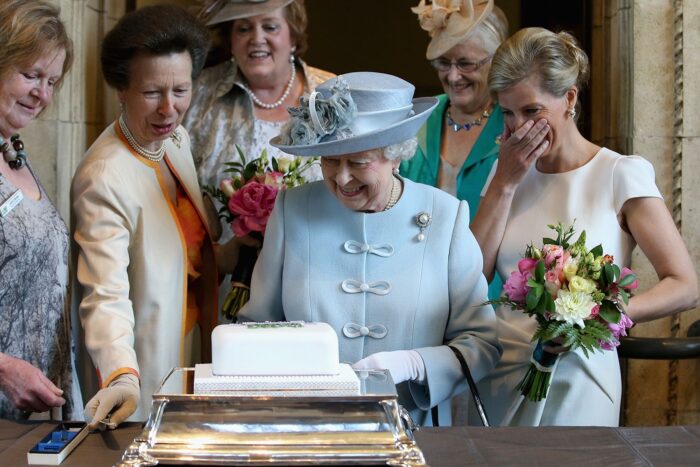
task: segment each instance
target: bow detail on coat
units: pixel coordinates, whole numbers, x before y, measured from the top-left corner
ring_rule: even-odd
[[[369,244],[358,242],[353,240],[349,240],[344,243],[345,251],[352,254],[368,253],[383,257],[388,257],[394,254],[394,249],[392,245],[387,243],[375,244]]]
[[[378,295],[387,295],[391,290],[391,285],[385,281],[378,281],[370,283],[365,283],[351,279],[346,279],[341,284],[341,289],[347,293],[372,293]]]
[[[378,339],[384,338],[388,332],[387,328],[381,324],[377,324],[369,326],[365,326],[354,323],[348,323],[343,326],[343,334],[349,338],[354,338],[367,336]]]

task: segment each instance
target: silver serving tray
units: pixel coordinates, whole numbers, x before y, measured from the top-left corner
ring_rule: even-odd
[[[378,465],[426,466],[423,454],[416,444],[412,431],[416,429],[407,411],[398,404],[396,390],[390,375],[386,370],[356,372],[361,381],[360,395],[324,397],[312,396],[270,397],[260,396],[250,397],[210,394],[193,394],[194,368],[175,368],[165,377],[153,398],[151,413],[142,432],[126,450],[118,466],[150,466],[159,464],[218,465],[270,464],[299,465],[351,465],[355,464]]]

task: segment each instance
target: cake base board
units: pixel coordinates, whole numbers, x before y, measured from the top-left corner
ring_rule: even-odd
[[[225,376],[213,375],[211,364],[197,364],[195,368],[194,387],[194,394],[208,394],[212,393],[224,395],[255,396],[305,397],[328,396],[343,396],[360,394],[360,381],[351,366],[347,364],[340,364],[340,372],[336,375],[274,376],[241,376],[235,375]]]

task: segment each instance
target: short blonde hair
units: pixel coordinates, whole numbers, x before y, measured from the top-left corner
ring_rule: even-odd
[[[1,0],[0,5],[0,43],[2,47],[0,54],[0,76],[19,65],[32,64],[46,53],[64,51],[66,55],[63,65],[61,78],[55,83],[57,89],[72,65],[73,55],[73,45],[60,18],[60,9],[50,4],[40,0]]]
[[[543,28],[526,28],[519,31],[501,45],[493,58],[488,80],[490,91],[495,95],[513,86],[532,75],[537,76],[542,90],[556,97],[564,96],[569,89],[575,86],[580,90],[586,84],[589,73],[589,62],[586,53],[580,48],[572,35],[565,32],[555,33]]]

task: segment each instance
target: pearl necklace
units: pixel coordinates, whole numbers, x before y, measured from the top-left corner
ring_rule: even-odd
[[[137,142],[125,123],[122,115],[120,115],[118,122],[121,130],[132,149],[133,149],[141,156],[153,162],[160,162],[163,158],[165,154],[165,145],[161,142],[160,148],[155,151],[150,151],[146,149]]]
[[[456,122],[452,119],[451,114],[449,106],[446,113],[446,120],[448,125],[456,132],[463,129],[468,131],[474,126],[480,126],[483,120],[488,118],[491,114],[489,105],[482,113],[480,117],[470,122],[462,124]]]
[[[290,79],[282,96],[278,100],[271,104],[268,104],[261,101],[248,86],[241,82],[240,85],[249,95],[254,103],[259,107],[266,109],[274,109],[282,105],[289,95],[292,89],[293,85],[295,81],[296,72],[296,68],[294,63],[292,63],[292,69]]]
[[[21,140],[19,135],[17,134],[11,136],[9,142],[0,136],[0,151],[3,155],[4,160],[8,163],[9,167],[14,170],[19,170],[25,165],[27,156],[24,150],[24,144]]]
[[[401,184],[396,176],[392,176],[393,180],[392,182],[392,186],[389,200],[387,204],[382,211],[386,211],[394,207],[400,198]]]

